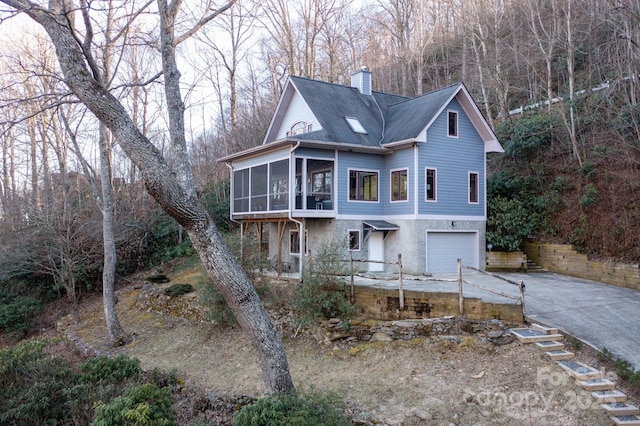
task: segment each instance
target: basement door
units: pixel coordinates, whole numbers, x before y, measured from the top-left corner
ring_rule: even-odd
[[[369,260],[378,261],[384,261],[384,232],[380,232],[372,231],[368,238],[368,242]],[[384,263],[370,262],[368,264],[368,270],[371,272],[377,272],[384,271]]]
[[[426,272],[434,274],[448,274],[457,272],[457,259],[460,258],[463,265],[479,268],[478,243],[478,232],[441,232],[427,231],[426,242],[427,245],[426,250],[427,255],[426,262]]]

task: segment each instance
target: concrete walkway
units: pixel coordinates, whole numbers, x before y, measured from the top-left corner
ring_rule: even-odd
[[[525,298],[526,315],[532,320],[556,327],[598,349],[606,348],[615,356],[626,360],[634,364],[636,370],[640,369],[640,291],[628,289],[551,273],[500,273],[500,275],[514,282],[524,281],[526,287]],[[430,281],[417,277],[406,277],[403,284],[405,289],[421,291],[441,291],[458,293],[458,285],[454,282]],[[519,295],[518,287],[495,278],[476,272],[463,271],[463,279],[508,294]],[[472,287],[464,284],[463,289],[464,297],[478,297],[488,302],[499,303],[516,303],[516,301]],[[358,277],[355,284],[388,288],[397,288],[399,283],[390,276],[386,279],[370,279]],[[434,278],[456,280],[456,274],[434,276]]]

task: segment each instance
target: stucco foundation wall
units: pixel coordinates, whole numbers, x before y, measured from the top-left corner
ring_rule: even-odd
[[[484,221],[454,221],[453,226],[451,220],[399,219],[388,218],[388,221],[399,226],[400,230],[388,232],[385,242],[385,262],[397,262],[398,253],[402,254],[403,272],[407,274],[416,275],[424,274],[426,270],[426,237],[427,231],[437,231],[478,232],[478,265],[480,269],[484,269],[486,260],[484,247],[486,242]],[[363,219],[306,219],[305,224],[309,237],[307,244],[309,252],[312,257],[316,255],[323,245],[331,242],[342,243],[346,249],[349,230],[359,230],[362,239],[364,238]],[[289,230],[296,229],[294,223],[287,223],[282,242],[282,262],[289,267],[291,271],[299,271],[299,255],[290,255]],[[274,265],[278,252],[278,238],[277,225],[271,224],[269,228],[269,257]],[[352,252],[353,258],[359,260],[365,260],[369,258],[367,241],[360,241],[360,250]],[[367,271],[368,267],[367,262],[354,262],[354,269],[357,272]],[[385,265],[385,272],[397,272],[397,267],[393,265]],[[344,254],[348,259],[348,250]]]
[[[577,252],[572,245],[554,244],[535,241],[525,241],[524,250],[528,258],[550,271],[576,277],[633,289],[640,290],[640,269],[638,264],[623,264],[615,262],[606,262],[589,260],[586,255]]]
[[[393,233],[385,241],[387,253],[394,253],[396,259],[388,260],[393,261],[397,260],[397,252],[402,254],[404,273],[418,275],[426,273],[426,237],[427,231],[474,232],[478,232],[478,265],[480,269],[484,269],[485,261],[485,248],[486,243],[485,224],[483,221],[453,221],[453,226],[451,220],[433,220],[420,219],[416,220],[388,220],[391,222],[400,226],[400,230]]]

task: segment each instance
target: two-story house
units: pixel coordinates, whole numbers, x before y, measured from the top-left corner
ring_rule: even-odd
[[[290,76],[280,99],[262,145],[219,159],[229,165],[231,172],[231,218],[244,224],[259,223],[259,229],[268,224],[269,257],[286,270],[300,271],[309,253],[313,256],[322,244],[331,240],[344,243],[358,260],[395,262],[400,252],[405,272],[414,274],[455,272],[458,257],[467,265],[483,268],[485,261],[486,186],[486,154],[504,151],[462,82],[413,98],[409,98],[371,91],[371,72],[363,69],[352,76],[352,87]],[[385,263],[364,263],[369,271],[384,271]]]

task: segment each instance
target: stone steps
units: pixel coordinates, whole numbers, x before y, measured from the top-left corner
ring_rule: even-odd
[[[533,272],[531,273],[538,272],[548,272],[548,270],[529,259],[527,259],[527,272]]]
[[[576,382],[581,386],[582,386],[584,390],[592,392],[595,391],[607,390],[611,390],[615,389],[615,383],[607,379],[599,379],[591,379],[583,381]]]
[[[632,404],[618,402],[614,402],[610,403],[601,404],[601,407],[611,416],[632,416],[640,414],[640,409]]]
[[[522,343],[533,343],[545,341],[558,341],[563,339],[563,336],[560,334],[546,334],[546,333],[528,328],[518,328],[516,329],[510,329],[511,333]]]
[[[623,393],[614,389],[615,390],[607,390],[595,391],[591,393],[592,398],[598,403],[613,403],[618,402],[623,403],[627,401],[627,396]]]
[[[564,338],[557,328],[539,324],[532,324],[530,328],[516,328],[509,331],[522,343],[534,343],[548,357],[555,361],[565,372],[576,380],[578,385],[590,393],[592,398],[604,409],[616,425],[640,426],[640,408],[628,403],[626,394],[615,389],[615,383],[605,378],[603,372],[580,362],[574,361],[575,354],[565,349],[565,344],[560,341]]]
[[[538,347],[544,352],[552,351],[557,350],[563,350],[565,346],[563,342],[558,341],[554,341],[547,340],[543,341],[536,342],[536,346]]]
[[[572,352],[570,352],[565,350],[554,350],[550,351],[546,351],[545,354],[553,360],[556,361],[573,359],[576,355]]]
[[[636,426],[640,426],[640,418],[636,415],[632,415],[634,416],[612,416],[611,418],[614,422],[617,425]]]

